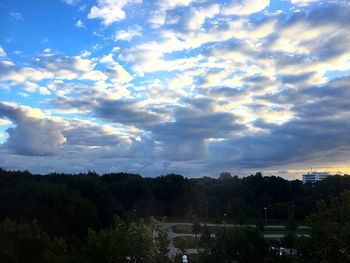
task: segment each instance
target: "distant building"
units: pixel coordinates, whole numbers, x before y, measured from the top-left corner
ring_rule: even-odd
[[[303,183],[314,183],[318,181],[320,181],[324,179],[329,176],[331,176],[332,175],[327,172],[310,172],[308,173],[303,175]]]

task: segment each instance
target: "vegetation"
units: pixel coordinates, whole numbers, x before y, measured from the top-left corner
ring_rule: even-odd
[[[175,247],[179,248],[180,249],[189,249],[198,248],[199,246],[198,240],[194,237],[190,236],[181,236],[179,237],[175,237],[173,242]]]
[[[190,179],[174,174],[153,178],[144,178],[135,174],[117,173],[99,175],[93,172],[82,174],[62,174],[34,175],[28,172],[14,172],[0,169],[0,262],[58,262],[144,262],[153,263],[178,262],[179,255],[171,260],[168,255],[170,242],[167,231],[160,222],[150,216],[187,218],[193,225],[183,226],[176,226],[177,230],[196,234],[196,238],[178,239],[174,241],[184,253],[186,248],[197,246],[201,247],[200,254],[191,258],[193,262],[281,262],[350,262],[350,211],[350,176],[333,176],[313,185],[303,184],[299,181],[288,181],[278,177],[264,177],[259,173],[243,178],[224,173],[218,179],[208,178]],[[281,229],[287,236],[279,243],[272,243],[263,239],[263,231],[275,231],[265,228],[264,206],[267,208],[268,223],[275,220],[284,222],[285,228]],[[258,228],[209,227],[198,222],[221,222],[249,223],[258,224]],[[269,249],[273,246],[282,246],[296,249],[298,253],[292,256],[279,256]],[[310,237],[297,238],[296,233],[302,232],[297,226],[297,222],[306,220],[311,227]],[[216,233],[215,238],[210,238],[210,233]]]

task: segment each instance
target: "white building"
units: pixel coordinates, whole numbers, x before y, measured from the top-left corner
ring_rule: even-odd
[[[303,183],[314,183],[321,180],[325,179],[327,177],[332,175],[327,172],[310,172],[308,173],[303,175]]]

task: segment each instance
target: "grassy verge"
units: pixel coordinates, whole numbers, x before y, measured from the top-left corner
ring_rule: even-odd
[[[194,233],[192,231],[192,226],[190,225],[174,225],[173,227],[173,231],[174,233],[185,234],[190,234]]]
[[[174,246],[180,249],[191,249],[198,248],[198,242],[194,237],[190,236],[180,236],[182,237],[178,237],[174,238],[173,242]]]

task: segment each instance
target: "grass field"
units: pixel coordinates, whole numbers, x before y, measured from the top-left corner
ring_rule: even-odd
[[[182,248],[185,249],[192,249],[197,248],[199,247],[198,240],[195,239],[197,238],[190,236],[183,236],[179,237],[175,237],[173,241],[174,246],[180,249]]]

